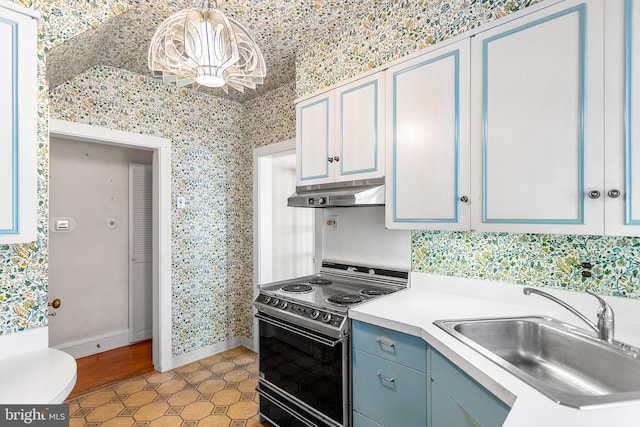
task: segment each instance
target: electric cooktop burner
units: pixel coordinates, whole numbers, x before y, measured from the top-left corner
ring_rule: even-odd
[[[311,292],[313,289],[313,287],[309,285],[305,284],[299,284],[295,283],[297,284],[291,284],[280,287],[282,291],[294,293],[302,293]]]
[[[392,292],[392,291],[386,289],[378,288],[364,288],[366,289],[362,289],[359,293],[362,295],[369,296],[379,296],[386,295]]]
[[[313,285],[328,285],[332,283],[332,281],[331,280],[316,278],[317,279],[313,279],[309,280],[309,283]]]
[[[365,299],[361,296],[356,294],[337,294],[327,298],[327,302],[341,306],[344,306],[362,302]]]

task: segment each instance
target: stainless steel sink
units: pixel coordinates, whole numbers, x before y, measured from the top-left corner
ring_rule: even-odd
[[[528,317],[448,320],[439,320],[433,323],[558,403],[575,408],[582,408],[640,399],[640,350],[617,342],[610,344],[589,335],[586,331],[550,318],[539,316]]]

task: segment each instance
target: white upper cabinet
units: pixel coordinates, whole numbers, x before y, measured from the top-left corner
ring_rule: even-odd
[[[603,198],[605,199],[605,233],[611,235],[640,235],[640,0],[611,0],[606,3],[605,16],[605,58],[606,70],[605,91],[606,95],[605,112],[605,182]]]
[[[36,151],[37,139],[37,13],[18,5],[6,2],[0,2],[0,57],[4,58],[0,63],[0,243],[23,243],[35,241],[37,234],[36,180],[37,174]]]
[[[471,112],[472,164],[472,229],[482,231],[541,232],[575,234],[602,234],[604,230],[603,187],[604,152],[604,115],[603,4],[602,0],[576,1],[567,0],[479,33],[472,40],[472,108]]]
[[[387,228],[468,230],[470,218],[469,196],[469,165],[470,42],[468,38],[438,49],[432,50],[425,54],[387,70],[387,131],[386,224]]]
[[[383,73],[378,73],[319,95],[299,103],[296,107],[297,128],[296,137],[297,159],[297,185],[308,185],[350,180],[376,178],[384,176],[384,84]]]

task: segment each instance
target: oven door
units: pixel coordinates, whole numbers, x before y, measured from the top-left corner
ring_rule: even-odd
[[[349,343],[348,336],[340,338],[332,338],[269,315],[259,311],[256,316],[259,320],[259,374],[260,414],[279,426],[348,426],[350,411],[348,382],[349,376],[349,363],[348,359]]]

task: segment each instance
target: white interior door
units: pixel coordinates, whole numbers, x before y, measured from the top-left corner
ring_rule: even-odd
[[[129,164],[129,208],[130,212],[129,231],[129,334],[130,343],[152,338],[152,248],[153,240],[152,215],[153,211],[152,204],[152,166],[142,164]]]

